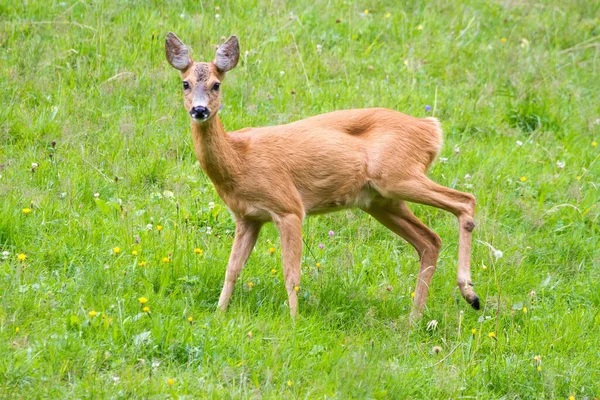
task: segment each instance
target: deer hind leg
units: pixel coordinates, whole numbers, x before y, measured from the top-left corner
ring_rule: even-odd
[[[414,247],[418,254],[420,259],[420,268],[416,288],[411,319],[416,320],[420,318],[427,299],[430,283],[433,275],[436,269],[436,265],[441,246],[441,240],[437,234],[430,229],[424,224],[413,214],[404,201],[396,200],[389,200],[382,203],[374,203],[369,208],[364,210],[393,232],[404,239]]]
[[[262,226],[262,222],[255,221],[237,220],[234,241],[227,268],[226,275],[221,294],[219,299],[218,306],[222,311],[226,311],[236,282],[257,240],[260,230]]]
[[[282,254],[283,268],[286,290],[288,294],[290,313],[291,317],[295,317],[297,313],[298,303],[297,292],[300,286],[301,266],[302,244],[302,218],[294,214],[285,214],[287,215],[277,216],[274,221],[280,233],[282,249]]]
[[[459,229],[458,271],[457,276],[459,290],[464,299],[477,311],[480,307],[480,301],[472,286],[470,267],[470,259],[472,236],[472,232],[475,226],[474,222],[475,198],[472,194],[462,192],[439,185],[423,175],[406,180],[390,183],[386,182],[382,185],[377,184],[381,193],[386,197],[398,198],[408,201],[436,207],[451,212],[458,218]]]

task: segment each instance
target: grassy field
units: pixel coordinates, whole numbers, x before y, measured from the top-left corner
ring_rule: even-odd
[[[375,1],[245,2],[145,1],[0,1],[0,228],[0,362],[0,397],[41,398],[414,398],[594,398],[600,396],[600,148],[600,6],[597,1]],[[239,35],[243,57],[223,85],[224,107],[220,114],[227,129],[284,123],[331,110],[380,106],[419,116],[435,115],[444,123],[445,147],[429,174],[437,183],[474,193],[478,200],[472,261],[475,289],[482,298],[483,310],[475,312],[461,299],[456,287],[457,223],[452,214],[416,205],[413,211],[442,237],[444,245],[423,320],[411,329],[407,321],[419,264],[415,251],[361,211],[345,211],[306,220],[300,317],[293,322],[288,315],[277,231],[267,225],[239,281],[228,314],[215,312],[232,238],[233,221],[193,155],[188,116],[183,107],[180,77],[164,59],[164,36],[170,30],[192,47],[195,60],[212,60],[215,46],[231,34]]]

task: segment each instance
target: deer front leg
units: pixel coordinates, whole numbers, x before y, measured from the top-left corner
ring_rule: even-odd
[[[244,220],[240,220],[236,222],[236,227],[234,241],[228,264],[223,288],[219,299],[218,306],[222,311],[226,311],[236,282],[257,240],[260,230],[262,226],[262,222]]]
[[[292,214],[288,214],[274,219],[279,230],[281,239],[283,268],[286,289],[288,294],[290,311],[291,317],[295,317],[297,313],[298,302],[297,293],[300,284],[301,266],[302,242],[302,220],[299,216]]]

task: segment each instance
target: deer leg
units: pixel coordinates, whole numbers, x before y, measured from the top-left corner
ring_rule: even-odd
[[[300,284],[301,268],[302,240],[302,219],[298,216],[294,214],[287,214],[287,215],[275,217],[274,221],[280,233],[282,249],[283,273],[284,271],[285,284],[288,295],[290,311],[291,317],[295,317],[297,313],[298,302],[297,293]]]
[[[222,291],[219,299],[218,306],[222,311],[226,311],[236,282],[257,240],[263,222],[243,220],[237,220],[234,241],[228,264]]]
[[[458,218],[459,229],[458,271],[457,276],[459,290],[464,299],[477,311],[480,307],[480,301],[472,286],[470,268],[470,259],[472,236],[472,232],[475,226],[474,221],[475,197],[471,194],[458,191],[439,185],[426,177],[422,176],[393,185],[382,185],[382,194],[412,202],[433,206],[451,212]]]
[[[420,259],[420,268],[416,288],[411,319],[416,320],[420,318],[427,299],[430,283],[433,275],[436,269],[436,265],[441,246],[441,240],[437,234],[430,229],[424,224],[413,214],[404,201],[389,201],[382,204],[375,204],[364,210],[393,232],[404,239],[414,247],[418,254]]]

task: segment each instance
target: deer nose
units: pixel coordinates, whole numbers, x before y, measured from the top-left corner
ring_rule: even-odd
[[[210,112],[207,107],[201,106],[196,106],[191,109],[189,113],[192,118],[197,119],[205,119],[209,117],[210,113]]]

